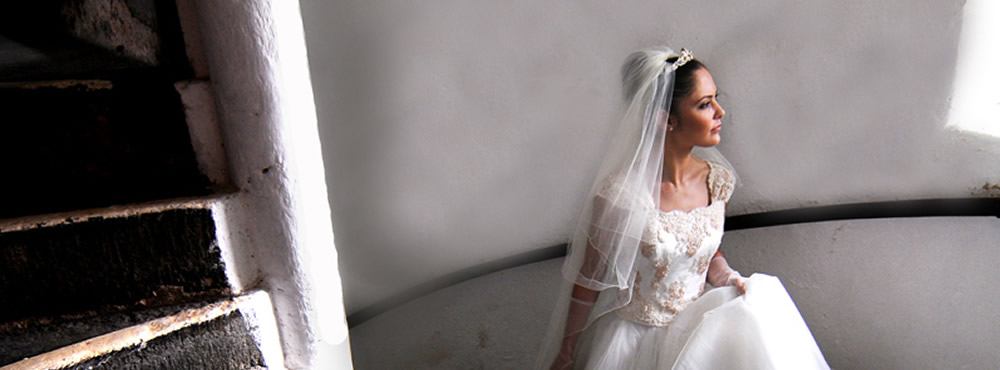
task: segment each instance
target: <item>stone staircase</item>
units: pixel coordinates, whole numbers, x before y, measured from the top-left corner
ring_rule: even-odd
[[[247,246],[231,246],[226,214],[239,202],[240,190],[230,181],[210,83],[194,28],[182,30],[178,6],[192,8],[192,2],[167,0],[61,0],[44,2],[8,2],[0,6],[0,107],[5,113],[1,119],[0,152],[6,163],[0,183],[0,369],[122,368],[211,369],[284,368],[284,362],[271,298],[264,291]]]
[[[209,198],[193,198],[19,218],[0,222],[0,290],[4,302],[0,311],[0,364],[2,369],[77,368],[209,368],[246,369],[282,366],[282,358],[273,311],[267,294],[259,291],[243,292],[231,282],[217,233],[213,210],[227,200],[226,195]]]

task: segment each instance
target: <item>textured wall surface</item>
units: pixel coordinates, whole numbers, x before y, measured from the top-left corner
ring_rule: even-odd
[[[360,2],[304,0],[304,18],[332,209],[340,248],[348,312],[354,312],[412,284],[495,259],[563,242],[568,236],[616,115],[619,62],[633,49],[658,44],[688,47],[711,67],[727,110],[720,148],[739,170],[745,184],[735,195],[728,210],[733,214],[843,203],[938,197],[989,196],[1000,181],[1000,141],[996,138],[946,128],[962,13],[962,0],[915,4],[908,1],[809,3],[775,0],[752,2],[727,1],[692,4],[675,1],[578,2],[515,2],[407,1]]]
[[[1000,301],[993,289],[1000,276],[994,266],[1000,258],[1000,220],[992,217],[974,218],[937,218],[846,221],[774,227],[732,232],[725,236],[722,247],[733,266],[745,274],[764,272],[780,278],[805,319],[831,367],[838,369],[913,369],[994,368],[1000,357],[995,349],[1000,343],[996,322],[1000,322]],[[560,258],[506,270],[446,288],[388,312],[351,329],[356,369],[406,368],[411,369],[457,368],[529,368],[543,338],[558,288]]]
[[[723,247],[733,265],[743,273],[764,272],[780,277],[809,325],[832,366],[841,369],[864,368],[928,369],[953,368],[993,368],[1000,358],[995,349],[1000,343],[996,322],[1000,322],[1000,298],[991,293],[1000,276],[994,264],[1000,257],[1000,220],[992,217],[970,218],[929,218],[844,221],[774,227],[733,232],[726,234]]]
[[[422,297],[354,327],[351,331],[351,341],[355,368],[359,370],[372,369],[529,369],[543,339],[559,287],[558,269],[563,259],[559,258],[509,269],[458,284]]]
[[[183,14],[194,13],[214,94],[230,177],[240,193],[215,211],[221,224],[220,241],[239,249],[227,258],[240,261],[238,275],[242,286],[265,288],[272,298],[287,368],[329,368],[349,364],[346,324],[344,320],[341,288],[326,190],[300,12],[297,2],[256,0],[236,2],[186,2]]]

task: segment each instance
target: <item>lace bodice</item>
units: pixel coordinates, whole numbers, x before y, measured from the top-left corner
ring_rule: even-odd
[[[666,212],[651,208],[634,266],[634,280],[631,291],[622,291],[619,298],[630,302],[617,311],[620,316],[628,320],[651,326],[668,326],[673,320],[674,316],[703,293],[706,275],[710,261],[721,243],[725,213],[725,206],[734,188],[734,177],[725,167],[709,162],[708,186],[710,193],[710,204],[687,212],[679,210]]]

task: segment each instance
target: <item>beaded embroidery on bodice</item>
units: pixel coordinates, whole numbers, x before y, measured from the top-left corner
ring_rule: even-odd
[[[627,300],[630,293],[631,298],[626,305],[617,310],[618,315],[628,320],[646,325],[664,327],[669,325],[677,314],[703,293],[706,275],[711,259],[721,244],[725,214],[725,206],[734,188],[734,177],[725,167],[709,162],[708,184],[711,200],[709,205],[687,211],[677,210],[667,212],[651,208],[634,265],[634,280],[631,291],[621,291],[619,299]]]

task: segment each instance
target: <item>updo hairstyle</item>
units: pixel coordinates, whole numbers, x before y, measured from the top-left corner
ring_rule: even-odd
[[[664,46],[635,52],[629,55],[622,67],[622,77],[624,97],[628,103],[642,90],[648,88],[647,83],[656,75],[655,83],[663,83],[662,76],[658,75],[663,71],[665,64],[675,62],[679,57]],[[679,100],[691,94],[694,88],[695,81],[694,74],[699,69],[707,69],[703,63],[693,58],[675,71],[674,86],[669,110],[669,114],[675,114]]]

